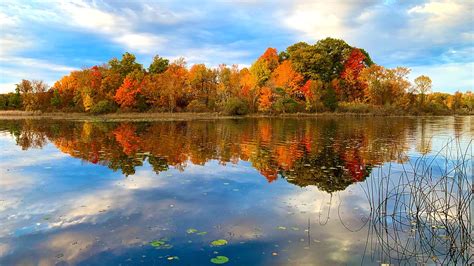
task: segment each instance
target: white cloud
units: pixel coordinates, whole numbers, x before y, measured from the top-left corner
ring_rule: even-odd
[[[33,58],[21,57],[10,57],[0,56],[0,62],[3,64],[10,64],[22,66],[27,66],[33,68],[41,69],[50,71],[61,72],[69,72],[78,69],[72,67],[46,62],[48,61]]]
[[[53,84],[58,76],[65,75],[72,71],[78,69],[69,66],[51,63],[45,60],[43,60],[32,58],[16,56],[0,56],[0,93],[12,92],[15,88],[15,84],[19,82],[23,78],[43,80],[50,85]]]
[[[161,36],[156,36],[152,34],[142,33],[127,33],[120,36],[114,38],[113,40],[131,50],[137,50],[143,53],[150,54],[156,53],[156,51],[160,50],[162,46],[167,42],[167,39]]]
[[[474,90],[474,62],[469,62],[467,63],[454,63],[442,64],[427,66],[413,66],[410,76],[413,79],[421,75],[428,75],[432,79],[433,85],[433,91],[441,91],[448,92],[452,93],[458,90],[461,91]]]
[[[161,35],[138,31],[134,28],[138,26],[134,18],[141,15],[130,12],[114,12],[101,9],[96,3],[90,4],[83,1],[76,1],[72,2],[61,2],[57,9],[63,15],[62,19],[69,27],[78,28],[102,35],[132,51],[145,54],[152,54],[161,49],[167,42],[167,38]]]
[[[406,65],[413,68],[414,74],[425,71],[431,76],[434,82],[434,90],[447,91],[453,88],[462,90],[471,89],[473,84],[472,74],[472,45],[474,18],[472,14],[474,7],[474,2],[460,0],[456,1],[428,1],[413,5],[409,3],[393,2],[374,2],[356,1],[330,2],[298,1],[286,11],[280,12],[279,17],[285,17],[283,24],[287,27],[300,33],[302,39],[311,42],[327,37],[342,38],[352,45],[364,48],[370,53],[375,62],[390,67],[398,65]]]

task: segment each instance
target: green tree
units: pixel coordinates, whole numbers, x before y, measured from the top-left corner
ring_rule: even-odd
[[[169,65],[169,60],[161,57],[159,55],[155,55],[152,62],[149,67],[147,71],[151,74],[157,74],[162,73],[166,71]]]
[[[143,69],[142,65],[136,62],[136,56],[132,54],[127,52],[121,57],[123,58],[119,61],[116,57],[109,61],[110,70],[120,73],[122,79],[124,78],[130,73],[136,70],[138,70],[142,71]]]

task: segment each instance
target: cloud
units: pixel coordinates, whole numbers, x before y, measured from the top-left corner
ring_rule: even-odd
[[[369,52],[376,63],[390,67],[404,65],[414,69],[414,73],[424,70],[440,76],[434,78],[434,90],[449,91],[454,87],[464,90],[468,87],[472,87],[472,66],[470,62],[474,61],[472,40],[474,35],[472,26],[474,22],[472,14],[474,7],[474,2],[460,0],[458,1],[424,1],[415,3],[403,2],[356,1],[332,2],[327,3],[310,1],[298,1],[285,12],[279,14],[284,18],[283,25],[300,33],[302,39],[311,42],[327,37],[341,38],[347,41],[352,45],[364,48]],[[471,76],[468,75],[471,70]]]
[[[16,56],[0,56],[0,93],[6,93],[14,90],[16,84],[22,79],[34,79],[43,80],[51,86],[60,76],[65,75],[74,70],[79,69],[74,67],[52,63],[48,61],[39,59]]]
[[[136,53],[139,61],[151,62],[151,55],[158,54],[171,59],[184,56],[190,64],[205,63],[210,66],[216,66],[221,63],[249,65],[269,46],[276,47],[281,50],[298,41],[314,42],[325,37],[342,38],[352,45],[366,49],[377,63],[389,67],[400,65],[416,68],[457,63],[468,64],[474,60],[472,50],[474,37],[473,16],[474,2],[461,0],[449,1],[436,0],[408,1],[313,1],[307,0],[272,2],[265,1],[201,2],[144,1],[72,0],[68,1],[22,2],[11,0],[5,0],[0,3],[0,56],[28,58],[50,62],[55,65],[75,68],[97,64],[92,62],[104,62],[112,57],[118,57],[125,51]],[[37,64],[33,70],[26,65],[10,66],[0,65],[0,91],[13,91],[12,84],[20,78],[31,78],[28,73],[47,76],[38,78],[53,82],[65,73],[48,67],[41,70]],[[451,77],[443,77],[464,84],[470,82],[464,74],[450,73]],[[447,88],[435,86],[437,91]]]
[[[412,71],[410,75],[411,79],[413,79],[421,75],[428,75],[432,79],[433,87],[433,91],[443,91],[453,93],[456,91],[461,91],[474,90],[474,60],[473,62],[463,63],[451,63],[435,65],[427,65],[413,66]]]

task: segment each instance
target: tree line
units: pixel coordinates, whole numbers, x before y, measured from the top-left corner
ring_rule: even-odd
[[[50,87],[42,81],[34,80],[23,80],[17,85],[14,93],[0,94],[0,109],[7,110],[86,112],[96,114],[120,111],[193,112],[219,112],[235,115],[241,115],[249,113],[281,113],[338,111],[359,113],[381,111],[392,113],[431,113],[436,114],[473,113],[474,97],[471,92],[450,94],[435,92],[431,92],[432,82],[428,76],[423,75],[416,78],[413,84],[407,79],[411,69],[404,67],[388,68],[375,64],[364,49],[353,47],[341,39],[326,38],[312,45],[304,42],[295,43],[279,53],[275,48],[269,48],[248,68],[239,69],[237,65],[228,66],[223,64],[215,68],[210,68],[203,64],[195,64],[188,68],[184,59],[180,58],[172,62],[156,55],[147,69],[137,62],[135,56],[127,52],[119,59],[113,58],[106,64],[74,71],[63,77]]]

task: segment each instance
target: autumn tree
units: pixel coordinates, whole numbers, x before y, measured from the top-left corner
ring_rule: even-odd
[[[351,52],[348,58],[344,64],[343,70],[340,76],[340,81],[337,85],[336,91],[340,100],[345,101],[362,101],[364,98],[365,83],[360,81],[360,75],[363,69],[367,67],[367,65],[365,61],[366,57],[364,53],[362,53],[360,49],[354,48]]]
[[[271,75],[271,71],[263,60],[257,60],[252,64],[250,68],[250,72],[253,76],[256,82],[257,87],[258,86],[263,86],[270,77]]]
[[[422,75],[418,77],[413,81],[415,82],[414,91],[416,93],[420,96],[420,105],[423,106],[424,106],[425,100],[425,95],[430,92],[431,92],[432,85],[432,81],[431,80],[428,76]]]
[[[393,69],[389,69],[376,65],[372,65],[372,66],[363,70],[360,77],[361,80],[366,83],[366,94],[369,102],[376,105],[382,105],[395,103],[410,87],[410,83],[407,78],[410,71],[408,68],[400,67]]]
[[[240,72],[239,74],[240,78],[240,92],[239,96],[243,98],[247,103],[250,108],[251,111],[256,111],[256,106],[259,95],[259,90],[257,86],[257,82],[255,77],[252,74],[247,68],[243,68]]]
[[[162,98],[168,111],[173,112],[180,103],[184,106],[186,99],[186,94],[189,93],[188,71],[186,67],[185,59],[181,58],[174,61],[163,74]]]
[[[191,67],[189,74],[189,80],[191,91],[192,96],[196,99],[203,102],[207,106],[205,107],[209,107],[209,100],[216,98],[216,89],[217,81],[216,72],[212,71],[213,70],[207,68],[204,64],[196,64]]]
[[[238,95],[240,91],[240,74],[237,65],[233,65],[230,67],[222,63],[217,70],[217,96],[219,104],[223,105],[231,98]]]
[[[47,84],[40,80],[31,80],[33,81],[23,79],[19,84],[16,84],[16,88],[21,96],[23,105],[26,111],[36,110],[41,109],[42,105],[42,101],[40,97],[46,92],[48,88]]]
[[[267,87],[262,87],[260,92],[260,96],[258,102],[258,107],[259,111],[266,112],[270,111],[272,106],[273,101],[273,97],[271,88]]]
[[[290,60],[285,60],[277,67],[273,73],[272,78],[273,82],[275,86],[284,89],[285,93],[291,96],[299,97],[301,93],[300,89],[302,85],[303,81],[303,76],[295,71]]]
[[[119,89],[117,91],[114,97],[115,101],[123,108],[132,108],[136,107],[137,103],[137,96],[141,93],[142,87],[142,83],[144,76],[143,71],[137,69],[127,75]]]

